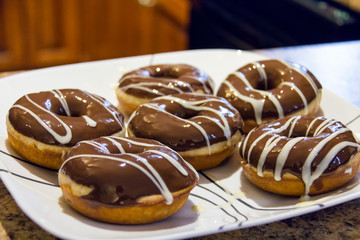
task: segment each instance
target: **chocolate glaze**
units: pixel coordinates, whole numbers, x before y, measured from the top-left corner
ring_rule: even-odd
[[[62,89],[58,90],[48,91],[28,94],[18,99],[10,109],[8,113],[9,120],[15,130],[26,136],[30,137],[46,144],[65,146],[72,146],[79,141],[89,139],[110,135],[120,132],[123,128],[123,123],[124,119],[115,106],[111,105],[108,101],[101,97],[93,94],[76,89]]]
[[[155,182],[159,184],[162,180],[170,192],[175,192],[195,185],[198,179],[196,171],[188,164],[176,152],[154,140],[131,138],[109,137],[103,137],[93,140],[80,142],[74,147],[70,149],[64,157],[64,163],[60,169],[60,173],[70,177],[71,180],[79,184],[93,188],[89,194],[81,197],[94,207],[101,205],[116,206],[128,206],[140,204],[135,201],[141,197],[162,194]],[[154,168],[153,172],[140,160],[143,158]],[[178,164],[181,171],[166,158],[170,158]],[[141,170],[135,166],[145,169],[151,175],[147,175]],[[159,173],[158,179],[154,173]],[[155,179],[154,183],[149,176]],[[114,159],[105,159],[110,157]]]
[[[317,95],[321,89],[321,85],[311,72],[301,66],[272,59],[250,63],[240,68],[235,72],[230,74],[227,78],[221,85],[216,95],[226,98],[240,113],[245,121],[249,119],[255,120],[260,126],[262,119],[281,118],[301,109],[307,108],[307,106]]]
[[[130,118],[128,124],[128,128],[133,132],[135,136],[140,137],[157,140],[177,151],[185,151],[195,149],[226,140],[229,140],[233,134],[242,129],[243,123],[242,119],[238,111],[229,104],[225,99],[209,95],[200,95],[186,93],[160,97],[147,104],[144,104],[137,109]]]
[[[283,173],[290,173],[302,179],[307,185],[311,185],[310,177],[318,175],[330,174],[340,166],[345,164],[360,150],[360,146],[350,130],[341,123],[337,121],[320,117],[304,117],[297,116],[289,118],[289,117],[274,121],[268,124],[264,124],[250,132],[240,145],[240,156],[258,170],[258,174],[261,176],[263,171],[273,171],[276,180],[280,180]]]
[[[213,80],[205,73],[201,70],[189,65],[183,64],[159,64],[157,65],[152,65],[140,68],[136,70],[126,73],[119,81],[119,88],[131,95],[143,98],[152,98],[165,95],[176,94],[186,92],[193,92],[210,94],[213,93],[212,87],[213,85]]]

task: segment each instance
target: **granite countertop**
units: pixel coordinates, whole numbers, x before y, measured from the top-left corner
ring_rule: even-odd
[[[360,239],[360,198],[346,203],[309,214],[255,227],[228,232],[211,235],[192,239],[210,240],[215,239],[307,239],[325,239],[329,240],[336,239],[340,239],[344,240],[351,239]],[[17,205],[2,182],[0,180],[0,239],[57,239],[43,230],[26,216]]]
[[[356,199],[342,204],[301,216],[254,227],[200,237],[194,239],[210,240],[211,239],[326,239],[360,239],[360,199]],[[346,43],[299,47],[264,50],[255,51],[274,58],[290,59],[305,66],[310,66],[313,73],[326,81],[325,84],[330,90],[335,89],[336,93],[360,108],[360,99],[358,77],[358,73],[353,69],[357,69],[360,64],[360,41]],[[43,230],[26,216],[17,205],[0,179],[0,239],[56,239],[55,237]],[[343,79],[340,89],[337,84],[339,78]],[[323,66],[324,61],[327,63],[326,67]],[[1,77],[8,74],[0,74]]]

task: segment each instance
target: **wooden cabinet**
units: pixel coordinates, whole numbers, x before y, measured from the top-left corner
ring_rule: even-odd
[[[47,66],[78,62],[147,54],[187,49],[188,43],[187,31],[190,3],[186,0],[56,0],[0,0],[0,71],[40,68]]]

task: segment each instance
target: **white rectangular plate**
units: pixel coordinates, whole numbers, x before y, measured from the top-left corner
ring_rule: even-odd
[[[237,158],[237,153],[231,158],[217,168],[205,171],[200,171],[200,180],[198,185],[192,192],[186,204],[179,212],[167,219],[153,224],[134,226],[115,225],[98,222],[87,218],[77,213],[70,208],[63,199],[57,180],[57,173],[27,163],[16,158],[16,155],[9,146],[6,137],[5,118],[8,110],[17,99],[28,93],[61,88],[79,88],[102,96],[117,105],[114,88],[119,77],[125,72],[146,65],[158,63],[187,63],[202,69],[214,78],[217,86],[229,73],[249,62],[265,58],[249,52],[217,49],[176,52],[77,64],[49,68],[26,72],[1,79],[0,98],[0,119],[4,120],[0,127],[0,175],[4,183],[19,206],[31,219],[47,231],[58,237],[66,239],[160,239],[187,238],[254,226],[292,217],[322,209],[360,197],[359,175],[350,183],[336,191],[314,197],[310,201],[302,202],[297,198],[284,197],[264,192],[255,187],[244,177]],[[348,125],[353,130],[360,129],[360,110],[329,91],[324,90],[321,106],[325,116],[339,120]]]

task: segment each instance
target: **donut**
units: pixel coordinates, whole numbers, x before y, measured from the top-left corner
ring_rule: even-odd
[[[129,72],[123,75],[119,81],[118,87],[116,89],[116,94],[120,108],[129,115],[134,111],[142,104],[150,102],[153,98],[166,95],[184,93],[189,92],[203,94],[213,94],[213,80],[205,73],[201,70],[192,66],[185,64],[159,64],[157,65],[152,65],[140,68]]]
[[[239,149],[242,168],[245,175],[253,184],[267,191],[283,195],[309,197],[307,196],[323,193],[333,190],[342,186],[354,178],[358,171],[360,162],[360,146],[356,138],[351,130],[338,121],[322,117],[304,116],[294,116],[280,119],[253,129],[242,142]]]
[[[198,180],[197,172],[174,151],[166,146],[154,140],[110,136],[91,140],[87,140],[79,142],[65,154],[63,163],[59,171],[59,183],[66,202],[77,211],[86,216],[100,221],[119,224],[144,224],[162,220],[176,213],[186,202],[190,192],[195,186]]]
[[[280,118],[297,115],[314,116],[319,112],[322,86],[312,73],[302,66],[274,59],[264,60],[247,64],[229,75],[221,84],[217,92],[217,96],[223,97],[229,101],[240,113],[244,121],[244,132],[247,133],[253,128]]]
[[[61,166],[62,160],[62,155],[79,141],[91,139],[115,134],[119,135],[123,134],[124,122],[124,118],[119,112],[115,106],[105,99],[99,96],[77,89],[56,89],[49,91],[45,91],[27,94],[16,101],[8,111],[6,123],[9,142],[14,150],[21,155],[28,161],[44,167],[57,170]]]
[[[242,119],[238,111],[229,104],[225,99],[211,95],[203,95],[187,93],[182,93],[155,98],[149,103],[141,105],[130,117],[126,127],[126,132],[128,136],[152,139],[156,140],[168,146],[177,152],[197,170],[207,169],[217,166],[225,159],[232,154],[242,135],[241,129],[243,125]]]

